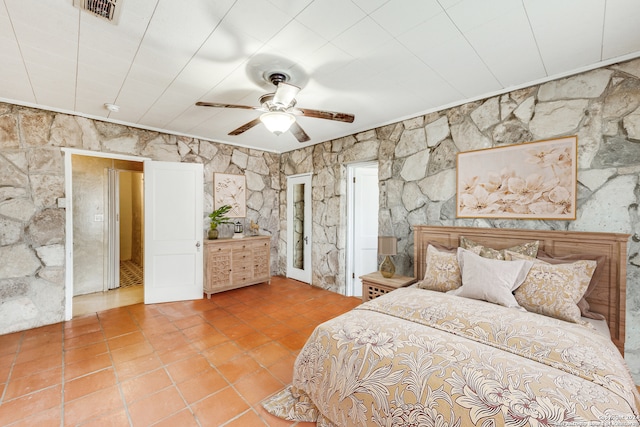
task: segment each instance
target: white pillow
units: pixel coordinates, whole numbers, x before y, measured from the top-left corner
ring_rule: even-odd
[[[484,258],[466,249],[458,248],[457,254],[462,276],[462,287],[448,292],[454,295],[491,302],[508,307],[520,307],[512,292],[518,288],[524,281],[534,262],[524,260],[516,261],[507,261]]]

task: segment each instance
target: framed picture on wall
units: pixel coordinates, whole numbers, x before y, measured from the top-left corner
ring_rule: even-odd
[[[244,175],[218,173],[214,173],[214,209],[217,209],[224,205],[230,205],[232,209],[228,212],[227,216],[231,218],[242,218],[246,217],[246,179]]]
[[[502,147],[457,153],[457,217],[465,218],[553,219],[558,220],[572,220],[576,218],[577,174],[577,135],[550,140],[531,142]]]

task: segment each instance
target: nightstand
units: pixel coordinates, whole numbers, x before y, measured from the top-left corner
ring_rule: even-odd
[[[406,276],[396,275],[390,278],[384,278],[379,271],[373,273],[367,274],[359,277],[362,281],[362,296],[363,302],[371,300],[401,287],[407,286],[416,282],[415,278]]]

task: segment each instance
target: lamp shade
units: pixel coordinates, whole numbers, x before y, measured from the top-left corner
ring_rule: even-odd
[[[264,113],[260,117],[260,121],[266,126],[268,130],[277,135],[279,135],[284,132],[286,132],[295,121],[295,117],[288,113],[276,111]]]
[[[397,238],[394,236],[378,236],[378,255],[397,255]]]

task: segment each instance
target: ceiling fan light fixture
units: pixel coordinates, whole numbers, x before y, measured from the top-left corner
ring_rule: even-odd
[[[295,117],[291,114],[284,112],[278,111],[274,111],[265,113],[260,116],[260,120],[265,126],[268,130],[277,135],[279,135],[289,130],[291,126],[295,121]]]

